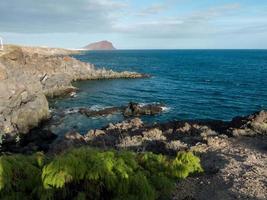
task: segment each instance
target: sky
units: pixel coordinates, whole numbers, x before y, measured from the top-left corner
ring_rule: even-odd
[[[35,46],[43,46],[73,48],[80,48],[92,42],[103,40],[110,40],[118,49],[267,49],[267,0],[149,0],[0,0],[0,35],[5,43],[17,44]]]

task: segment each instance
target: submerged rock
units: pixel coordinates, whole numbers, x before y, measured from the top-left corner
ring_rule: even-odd
[[[94,117],[107,115],[116,113],[120,111],[122,109],[119,107],[110,107],[112,108],[107,108],[100,110],[93,110],[85,108],[81,108],[79,109],[79,113],[86,115],[88,117]]]

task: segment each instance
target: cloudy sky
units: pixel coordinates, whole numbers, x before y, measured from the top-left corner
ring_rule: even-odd
[[[0,0],[0,36],[4,39],[5,43],[14,43],[18,44],[76,48],[82,47],[91,42],[102,40],[111,40],[117,48],[126,49],[163,49],[214,48],[267,48],[267,0],[261,0],[148,0]]]

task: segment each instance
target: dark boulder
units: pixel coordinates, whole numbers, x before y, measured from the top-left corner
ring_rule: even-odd
[[[86,108],[81,108],[79,109],[79,113],[80,113],[87,116],[88,117],[92,117],[103,116],[116,113],[121,111],[121,108],[119,107],[109,107],[111,108],[107,108],[100,110],[93,110]]]
[[[131,102],[130,102],[125,110],[124,109],[123,115],[126,117],[138,116],[145,115],[155,115],[161,113],[163,110],[163,104],[153,104],[141,105],[137,103]]]

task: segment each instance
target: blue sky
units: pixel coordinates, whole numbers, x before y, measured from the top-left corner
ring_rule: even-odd
[[[111,40],[117,48],[126,49],[190,49],[223,48],[246,48],[267,49],[267,0],[153,0],[43,0],[0,0],[0,35],[6,43],[74,48],[78,48],[84,46],[89,43],[101,40]]]

